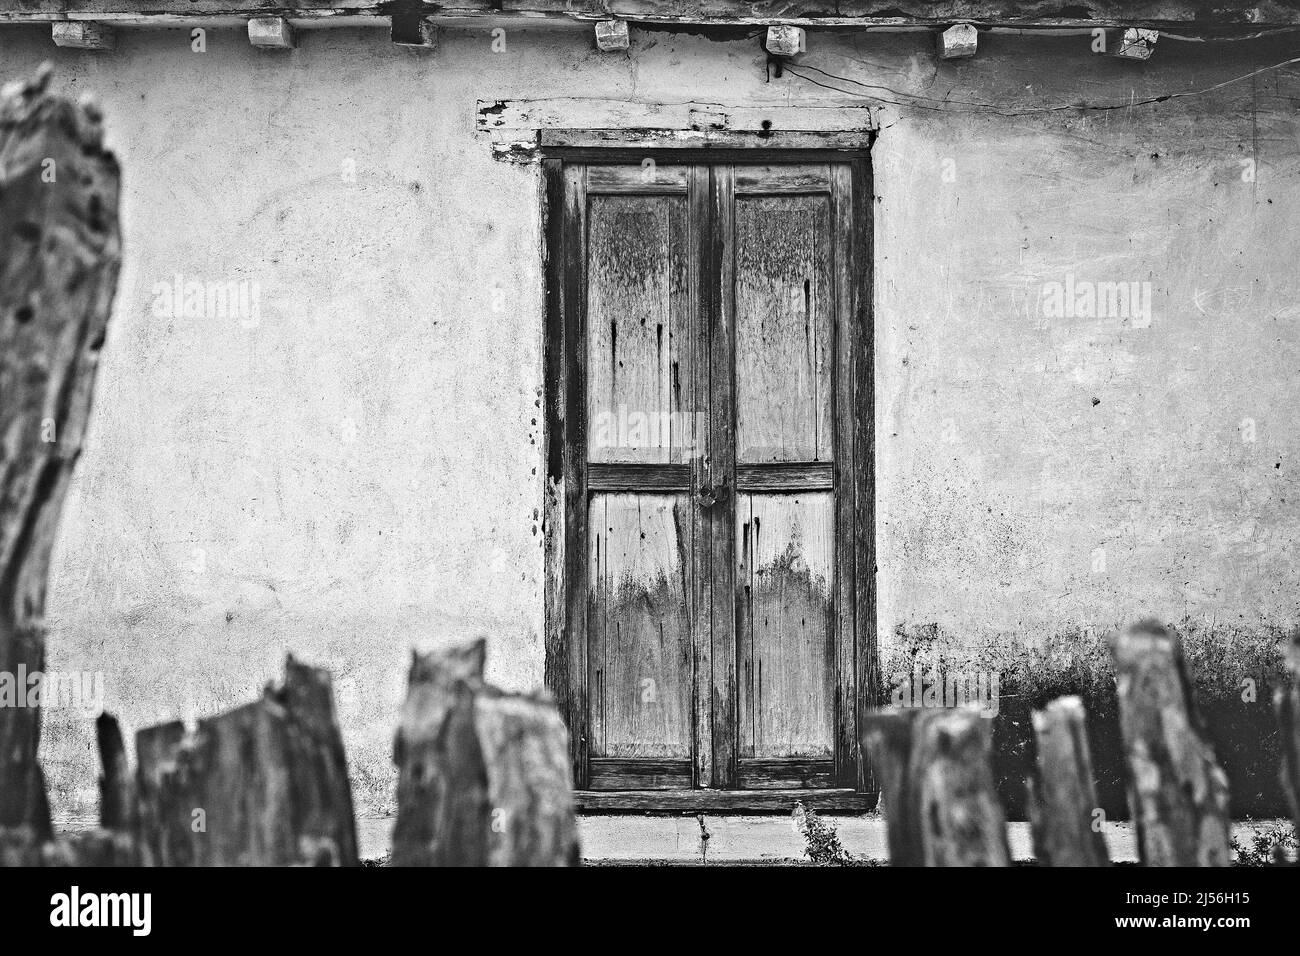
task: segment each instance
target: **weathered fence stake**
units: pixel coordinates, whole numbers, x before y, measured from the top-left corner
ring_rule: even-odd
[[[1027,781],[1030,791],[1029,804],[1036,856],[1040,864],[1057,867],[1108,865],[1108,855],[1104,837],[1098,826],[1098,806],[1086,731],[1086,715],[1081,698],[1070,696],[1051,701],[1043,710],[1034,711],[1032,719],[1037,743],[1037,777]]]
[[[1146,866],[1225,866],[1231,863],[1228,783],[1216,760],[1197,715],[1188,672],[1179,640],[1158,622],[1149,620],[1135,624],[1112,639],[1120,717],[1128,771],[1130,809],[1136,824],[1140,859]]]
[[[991,722],[974,709],[958,708],[928,711],[890,710],[867,717],[864,739],[881,774],[892,864],[897,865],[953,866],[1010,866],[1004,814],[997,798],[990,765]]]
[[[566,866],[580,862],[569,765],[568,733],[549,695],[509,694],[483,684],[485,645],[481,640],[464,646],[414,657],[393,754],[399,769],[397,817],[393,837],[394,866]]]
[[[139,796],[139,843],[144,864],[180,866],[303,865],[357,866],[358,861],[354,816],[342,742],[335,720],[329,674],[288,658],[283,686],[267,688],[261,700],[201,721],[191,736],[176,722],[144,729],[137,736],[137,772]]]
[[[0,95],[0,439],[0,667],[0,695],[28,693],[15,677],[44,669],[44,606],[50,554],[69,480],[83,441],[100,348],[104,338],[120,261],[118,214],[119,169],[113,156],[103,150],[99,112],[50,93],[48,65],[31,81],[6,87]],[[52,835],[43,779],[37,759],[40,718],[37,704],[13,700],[0,710],[0,828],[30,826],[39,841]]]
[[[1282,784],[1290,802],[1297,832],[1300,832],[1300,634],[1293,636],[1286,650],[1286,662],[1291,675],[1290,686],[1279,687],[1274,694],[1275,708],[1279,725],[1282,757],[1281,770]]]

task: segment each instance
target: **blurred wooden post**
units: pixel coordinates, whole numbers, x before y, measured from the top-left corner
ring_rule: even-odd
[[[1037,743],[1037,777],[1027,781],[1030,791],[1029,805],[1036,857],[1040,864],[1055,867],[1107,865],[1109,861],[1104,836],[1096,826],[1098,806],[1088,744],[1085,708],[1077,695],[1052,700],[1043,710],[1034,711],[1032,719]]]
[[[1282,784],[1290,802],[1297,832],[1300,832],[1300,633],[1293,636],[1286,650],[1286,662],[1291,675],[1290,685],[1277,688],[1274,695],[1275,707],[1279,725],[1282,759],[1281,770]]]
[[[1136,825],[1140,859],[1146,866],[1226,866],[1231,864],[1228,783],[1216,760],[1197,715],[1190,681],[1179,639],[1154,620],[1139,622],[1111,639],[1115,664],[1119,710],[1128,771],[1130,809]]]
[[[0,437],[5,445],[0,473],[0,672],[15,678],[43,670],[45,593],[50,554],[71,472],[82,446],[100,349],[104,338],[120,261],[118,214],[119,169],[113,156],[103,150],[101,119],[97,110],[50,93],[48,65],[31,81],[6,87],[0,94],[0,336]],[[37,759],[40,719],[38,706],[0,705],[0,828],[30,826],[39,841],[52,835],[44,782]],[[14,688],[25,695],[26,684]]]
[[[997,797],[990,765],[991,721],[972,708],[927,710],[889,710],[867,717],[864,740],[881,775],[892,864],[896,865],[955,866],[1008,866],[1011,862],[1004,815]]]
[[[329,674],[288,659],[282,687],[268,687],[260,700],[202,721],[189,737],[177,722],[144,729],[137,737],[140,847],[144,865],[185,866],[353,866],[358,864],[354,817],[341,737],[335,722]]]
[[[869,754],[872,766],[881,784],[881,801],[886,824],[886,832],[891,866],[924,866],[924,855],[921,830],[916,815],[918,804],[916,795],[911,791],[912,777],[909,771],[912,751],[913,729],[919,711],[912,709],[891,709],[867,715],[864,722],[864,745]]]
[[[567,866],[580,862],[571,783],[568,734],[549,695],[511,695],[484,684],[485,643],[481,641],[412,658],[408,694],[402,709],[393,755],[399,771],[397,816],[393,838],[394,866]]]

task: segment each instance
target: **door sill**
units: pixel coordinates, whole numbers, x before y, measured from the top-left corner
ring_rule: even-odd
[[[581,814],[630,813],[670,813],[693,812],[767,814],[790,814],[796,801],[802,802],[804,806],[821,812],[864,812],[876,808],[878,794],[873,792],[864,793],[849,789],[723,790],[684,790],[575,791],[576,810]]]

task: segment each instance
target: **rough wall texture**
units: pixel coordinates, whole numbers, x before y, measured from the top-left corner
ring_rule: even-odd
[[[519,689],[541,682],[540,242],[537,167],[498,161],[474,129],[476,100],[571,96],[821,106],[899,96],[829,80],[825,73],[950,102],[942,109],[883,106],[875,153],[878,614],[883,673],[998,674],[1000,765],[1014,813],[1031,705],[1060,688],[1095,688],[1099,735],[1112,719],[1102,635],[1141,612],[1181,627],[1243,808],[1260,812],[1276,800],[1267,687],[1279,634],[1297,623],[1294,500],[1300,441],[1290,408],[1300,343],[1294,264],[1300,255],[1300,137],[1294,76],[1277,70],[1215,92],[1132,109],[1022,113],[1081,101],[1114,104],[1208,86],[1288,58],[1282,45],[1162,43],[1147,65],[1091,56],[1088,37],[984,36],[975,60],[937,63],[929,36],[810,33],[805,73],[769,80],[757,37],[634,31],[631,55],[597,56],[587,29],[508,30],[502,54],[484,29],[447,33],[432,56],[393,48],[383,31],[308,30],[290,55],[253,51],[240,31],[209,31],[206,53],[193,53],[186,30],[126,31],[111,55],[54,50],[44,27],[0,30],[0,61],[8,78],[52,58],[59,82],[98,93],[123,167],[126,265],[87,449],[69,501],[50,597],[50,666],[104,672],[106,704],[132,729],[163,716],[198,714],[252,697],[290,650],[339,674],[342,717],[361,813],[392,804],[390,745],[409,648],[487,634],[491,680]],[[45,759],[57,812],[84,811],[93,803],[92,721],[72,710],[46,714]],[[170,315],[154,284],[182,281],[251,283],[259,306],[232,317]],[[1045,283],[1078,293],[1090,283],[1136,283],[1136,308],[1055,308]],[[1103,802],[1118,807],[1116,767],[1100,742]],[[1258,703],[1242,701],[1242,677],[1256,680]]]

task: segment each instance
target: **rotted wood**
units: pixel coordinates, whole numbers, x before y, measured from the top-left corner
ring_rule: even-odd
[[[484,684],[485,643],[481,641],[414,657],[394,751],[399,773],[397,817],[393,837],[394,866],[577,866],[579,859],[567,731],[549,695],[509,694]]]
[[[1086,713],[1082,702],[1077,696],[1061,697],[1033,713],[1033,724],[1037,745],[1037,776],[1028,780],[1030,817],[1036,856],[1040,864],[1057,867],[1108,865],[1109,859],[1104,837],[1097,825],[1097,801],[1086,728]]]
[[[880,779],[892,865],[935,866],[1010,866],[1004,813],[998,800],[990,764],[992,722],[973,709],[924,710],[889,709],[866,717],[864,740]]]
[[[82,447],[98,360],[104,338],[120,262],[118,214],[119,169],[114,156],[104,150],[100,112],[50,92],[51,71],[46,66],[31,80],[7,87],[0,95],[0,673],[40,672],[44,664],[44,613],[50,554],[72,471]],[[40,842],[50,837],[49,809],[37,756],[40,723],[39,706],[0,706],[0,827],[30,826]]]
[[[176,722],[145,729],[137,737],[137,779],[139,795],[139,839],[143,864],[170,866],[353,866],[358,864],[354,816],[341,737],[336,723],[329,674],[288,658],[283,685],[268,688],[260,700],[200,722],[191,736]]]
[[[1155,620],[1137,623],[1112,638],[1111,647],[1115,663],[1119,710],[1128,771],[1129,801],[1137,831],[1140,860],[1146,866],[1226,866],[1231,864],[1228,782],[1225,774],[1218,764],[1197,713],[1180,639]]]
[[[1300,635],[1295,635],[1286,649],[1286,662],[1291,675],[1290,685],[1276,689],[1274,697],[1276,713],[1278,718],[1282,753],[1281,770],[1282,783],[1291,805],[1297,829],[1300,830]]]

